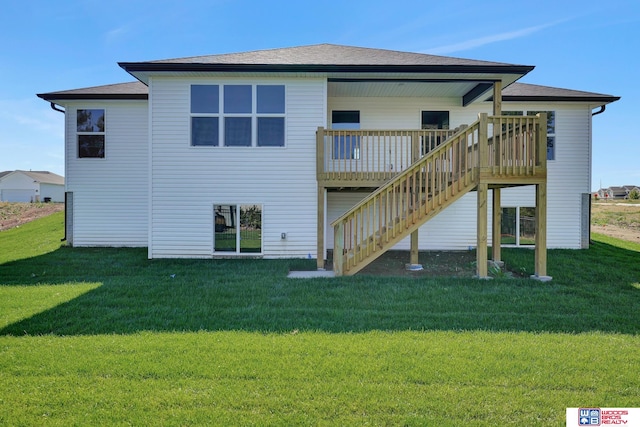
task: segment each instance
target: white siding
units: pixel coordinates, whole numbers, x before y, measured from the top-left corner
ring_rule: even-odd
[[[39,199],[39,184],[35,182],[32,178],[20,172],[14,172],[4,176],[0,181],[0,201],[11,202],[35,202],[37,196]]]
[[[263,256],[268,257],[316,257],[316,223],[315,130],[325,124],[325,83],[323,79],[225,80],[201,79],[153,78],[152,83],[151,113],[152,143],[152,183],[150,257],[210,257],[213,253],[213,205],[218,204],[261,204],[263,208]],[[203,84],[284,84],[286,88],[286,147],[190,147],[190,84]],[[286,240],[280,239],[283,232],[288,234]]]
[[[73,246],[146,246],[147,238],[148,186],[147,182],[148,124],[148,103],[144,101],[93,101],[82,103],[71,103],[66,106],[66,190],[73,193]],[[77,109],[105,109],[105,159],[77,158],[76,115]]]
[[[581,221],[582,209],[581,194],[590,192],[591,161],[590,156],[591,134],[591,110],[587,104],[561,103],[556,105],[538,103],[527,104],[503,103],[503,110],[508,111],[531,110],[556,111],[556,119],[555,160],[548,161],[547,204],[547,248],[581,249]],[[529,186],[502,190],[502,206],[535,206],[535,187]]]
[[[51,198],[51,202],[64,202],[64,191],[65,193],[64,185],[51,184],[41,183],[40,186],[40,200],[45,202],[45,198]]]
[[[429,221],[419,229],[419,250],[465,250],[476,246],[476,192],[471,192]],[[329,224],[365,197],[366,193],[358,192],[332,192],[328,193],[328,211],[327,215]],[[393,249],[400,250],[409,250],[411,240],[407,237],[397,244]],[[327,248],[332,250],[334,240],[333,229],[328,225],[327,232]]]

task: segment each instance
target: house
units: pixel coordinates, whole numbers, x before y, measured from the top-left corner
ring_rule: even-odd
[[[619,97],[517,82],[535,67],[530,66],[337,45],[319,45],[154,61],[118,63],[136,82],[38,94],[65,115],[66,149],[67,239],[74,246],[147,246],[149,258],[213,258],[221,256],[312,257],[323,267],[329,250],[334,249],[334,266],[338,274],[353,274],[388,248],[411,250],[411,262],[417,262],[417,250],[478,250],[478,276],[486,276],[487,245],[491,244],[493,260],[500,260],[500,245],[536,246],[536,275],[546,275],[546,248],[582,248],[588,245],[592,118]]]
[[[629,195],[634,189],[640,192],[640,187],[632,185],[626,185],[622,186],[613,186],[606,188],[602,188],[597,191],[598,198],[605,200],[610,199],[630,199]]]
[[[17,170],[0,172],[0,201],[9,202],[64,202],[65,186],[64,177],[48,171],[29,171]]]

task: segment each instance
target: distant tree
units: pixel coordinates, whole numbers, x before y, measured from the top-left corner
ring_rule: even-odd
[[[629,194],[629,199],[634,200],[639,200],[640,198],[640,190],[637,189],[639,188],[633,188]]]

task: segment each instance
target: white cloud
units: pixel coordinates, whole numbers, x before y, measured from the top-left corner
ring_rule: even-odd
[[[125,37],[129,31],[129,29],[125,26],[120,26],[122,27],[115,28],[105,33],[104,38],[105,36],[105,40],[108,44],[117,42]]]
[[[561,20],[549,23],[530,27],[515,31],[500,33],[474,39],[468,40],[458,43],[437,47],[425,50],[423,53],[436,54],[447,54],[471,49],[489,44],[528,36],[544,29],[568,20]]]

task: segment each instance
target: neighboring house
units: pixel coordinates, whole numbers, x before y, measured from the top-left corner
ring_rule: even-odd
[[[625,185],[623,186],[614,186],[607,188],[602,188],[597,192],[599,199],[629,199],[629,194],[635,189],[640,192],[640,187],[632,185]]]
[[[64,202],[65,194],[65,184],[64,177],[48,171],[27,171],[18,170],[10,171],[0,172],[0,201],[9,202]]]
[[[328,250],[337,245],[339,273],[351,273],[386,249],[463,250],[477,246],[480,262],[486,245],[529,245],[538,239],[538,247],[579,248],[588,246],[592,116],[619,97],[516,82],[535,67],[384,50],[325,44],[308,46],[157,61],[119,63],[137,82],[46,93],[38,96],[65,110],[67,201],[67,238],[73,246],[147,246],[149,258],[185,257],[208,258],[219,256],[312,257],[322,266]]]

